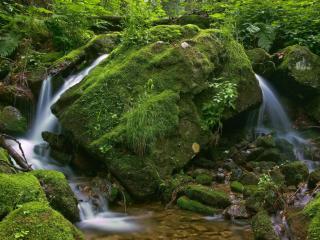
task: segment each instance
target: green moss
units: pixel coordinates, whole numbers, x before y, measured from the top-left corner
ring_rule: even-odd
[[[199,184],[205,185],[209,185],[211,184],[213,179],[212,176],[211,176],[207,174],[200,174],[197,176],[196,177],[195,181]]]
[[[315,199],[310,202],[306,206],[303,210],[303,213],[311,219],[311,221],[308,227],[308,239],[315,240],[319,238],[320,232],[320,195],[318,194]]]
[[[209,215],[213,215],[218,213],[220,211],[216,209],[209,206],[207,206],[199,202],[194,200],[190,200],[188,197],[184,196],[182,196],[177,200],[177,204],[181,209],[190,211],[202,214]]]
[[[304,163],[300,161],[296,161],[284,165],[281,167],[281,171],[284,175],[285,177],[285,181],[287,185],[293,185],[297,186],[300,183],[306,181],[309,175],[309,171],[305,163]]]
[[[36,170],[31,172],[31,174],[38,178],[46,194],[46,196],[52,208],[58,211],[68,219],[72,222],[75,222],[79,220],[79,211],[77,205],[78,203],[65,177],[62,173],[56,171],[46,170]]]
[[[9,165],[11,164],[9,155],[8,153],[5,149],[1,148],[0,149],[0,173],[13,173],[14,171]]]
[[[244,187],[241,183],[237,181],[232,181],[234,182],[231,182],[230,186],[232,191],[236,192],[241,193],[244,191]]]
[[[254,235],[254,239],[261,240],[278,240],[280,239],[276,234],[273,228],[273,226],[271,220],[271,219],[265,211],[261,211],[255,215],[252,220],[252,228]]]
[[[217,208],[223,208],[221,209],[228,207],[231,203],[227,194],[226,193],[221,191],[215,190],[211,188],[200,185],[191,185],[186,188],[184,192],[190,199],[199,201],[200,202],[207,205]]]
[[[84,239],[83,235],[69,222],[59,213],[50,208],[46,203],[35,202],[31,202],[23,205],[19,208],[10,213],[4,220],[0,222],[0,239],[7,240],[14,240],[18,239],[31,240],[39,239],[46,240],[80,240]]]
[[[42,189],[40,185],[38,180],[32,174],[15,174],[14,175],[0,174],[0,217],[3,217],[11,211],[18,207],[18,205],[28,202],[35,201],[46,202],[47,200],[45,194]]]

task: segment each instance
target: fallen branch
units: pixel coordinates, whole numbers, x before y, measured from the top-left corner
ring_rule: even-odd
[[[15,138],[11,136],[4,134],[0,134],[0,147],[1,147],[8,151],[9,154],[14,160],[21,169],[21,171],[30,171],[32,170],[32,166],[28,164],[28,163],[23,150],[20,142]],[[7,142],[8,139],[13,141],[17,143],[18,144],[21,155],[9,144]]]

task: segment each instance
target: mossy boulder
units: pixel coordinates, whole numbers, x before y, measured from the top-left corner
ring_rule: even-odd
[[[207,205],[217,208],[223,209],[229,206],[231,203],[229,199],[229,196],[224,192],[200,185],[189,185],[184,191],[185,195],[190,198],[190,199],[195,200]]]
[[[31,202],[32,201],[47,202],[45,194],[41,187],[41,186],[37,178],[32,175],[27,173],[21,174],[14,174],[10,175],[4,174],[0,174],[0,219],[23,203]]]
[[[252,219],[252,228],[254,235],[254,239],[259,240],[278,240],[280,239],[275,232],[273,226],[271,219],[267,212],[263,211],[259,211]]]
[[[282,173],[285,177],[285,181],[288,186],[292,185],[297,186],[298,186],[299,183],[304,182],[306,181],[309,175],[309,171],[305,163],[304,163],[300,161],[293,161],[295,162],[288,163],[282,166],[281,167],[281,171]]]
[[[59,213],[48,206],[48,204],[39,202],[31,202],[23,205],[9,214],[4,220],[0,222],[0,239],[5,240],[14,240],[18,239],[31,240],[39,239],[44,240],[83,240],[84,237],[80,231],[67,220]]]
[[[212,138],[212,133],[207,125],[206,106],[210,105],[218,92],[212,89],[212,84],[219,81],[226,82],[231,82],[236,85],[237,97],[233,107],[226,105],[221,117],[223,121],[241,113],[258,104],[262,98],[249,61],[242,47],[234,41],[228,41],[219,38],[219,33],[214,30],[201,30],[194,25],[172,26],[157,26],[149,30],[151,35],[152,43],[145,45],[118,48],[109,58],[92,71],[86,79],[65,93],[53,107],[54,111],[67,131],[72,134],[77,143],[95,158],[100,160],[106,165],[108,169],[134,198],[145,199],[155,195],[162,180],[183,168],[198,153],[193,146],[200,150],[209,143]],[[164,33],[159,36],[158,32]]]
[[[213,181],[213,177],[207,174],[199,174],[195,179],[196,183],[203,185],[211,185],[212,181]]]
[[[8,153],[5,149],[1,148],[0,149],[0,173],[14,173],[14,168],[13,170],[10,166],[11,164],[10,160],[10,157]]]
[[[189,198],[185,196],[181,196],[177,201],[177,204],[181,209],[190,211],[206,215],[213,215],[218,213],[220,211],[214,208],[203,204],[197,201],[189,199]]]
[[[3,108],[1,112],[0,113],[0,130],[5,133],[18,134],[22,134],[26,132],[27,128],[27,121],[25,117],[23,116],[19,110],[11,106],[6,106],[8,107]]]
[[[243,193],[244,189],[244,185],[241,183],[237,181],[233,181],[232,183],[231,181],[230,187],[233,192],[242,193]]]
[[[252,62],[252,66],[254,70],[256,73],[265,77],[269,77],[275,72],[276,68],[276,67],[275,63],[274,63],[271,55],[267,53],[264,49],[260,48],[256,48],[256,49],[247,50],[246,53],[251,61]]]
[[[244,171],[239,181],[241,183],[244,185],[254,185],[258,184],[259,179],[257,174],[253,173],[254,172]]]
[[[58,211],[66,218],[72,222],[79,221],[79,211],[77,206],[78,204],[77,200],[74,195],[65,177],[62,173],[56,171],[48,170],[35,170],[30,173],[35,176],[39,181],[46,194],[46,196],[49,202],[51,207]]]

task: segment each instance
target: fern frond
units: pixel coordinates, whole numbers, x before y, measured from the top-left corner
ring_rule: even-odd
[[[0,38],[0,56],[3,57],[7,57],[9,56],[16,50],[20,43],[20,36],[12,32],[10,32],[1,37]]]

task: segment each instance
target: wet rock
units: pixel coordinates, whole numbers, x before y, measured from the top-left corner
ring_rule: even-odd
[[[199,201],[200,202],[207,205],[217,208],[223,208],[221,209],[228,207],[231,203],[227,194],[226,193],[221,191],[215,190],[211,188],[200,185],[189,185],[184,191],[185,195],[189,197],[190,199]]]
[[[189,198],[185,196],[181,196],[177,201],[177,205],[182,209],[207,215],[213,215],[218,213],[220,211],[214,208],[203,204],[197,201],[189,199]]]
[[[252,220],[252,229],[254,234],[254,238],[258,240],[280,240],[280,239],[276,234],[274,230],[272,222],[270,217],[265,211],[261,211],[255,215]]]
[[[282,166],[281,167],[281,171],[282,173],[285,177],[285,181],[288,186],[291,185],[298,186],[299,183],[306,181],[309,175],[309,171],[307,167],[303,162],[299,161],[295,161],[295,162],[288,163]]]
[[[318,169],[314,171],[310,174],[308,181],[308,188],[312,189],[316,187],[320,182],[320,169]]]
[[[6,106],[0,113],[0,130],[5,133],[12,134],[24,134],[27,129],[27,121],[25,118],[18,109],[11,106]]]
[[[250,215],[248,213],[244,204],[238,203],[230,206],[224,211],[224,215],[228,218],[233,219],[245,219],[249,218]]]
[[[62,173],[56,171],[48,170],[35,170],[30,173],[33,175],[40,181],[41,185],[45,192],[48,200],[52,208],[58,211],[65,217],[72,222],[76,222],[80,220],[77,200],[68,183],[65,177]]]

